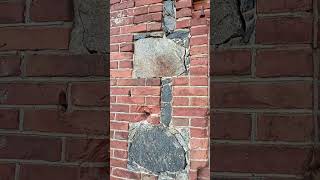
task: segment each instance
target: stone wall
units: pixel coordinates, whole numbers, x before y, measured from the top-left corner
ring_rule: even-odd
[[[211,111],[211,170],[213,179],[261,179],[265,180],[274,179],[280,180],[289,179],[319,179],[319,150],[317,146],[319,142],[318,103],[319,55],[318,44],[319,40],[318,19],[318,1],[306,0],[216,0],[212,1],[211,23]]]
[[[111,112],[110,127],[111,131],[110,170],[112,179],[209,179],[209,164],[208,160],[209,148],[209,120],[208,116],[209,98],[208,77],[209,73],[208,66],[209,43],[208,39],[210,12],[210,2],[205,0],[196,2],[189,0],[137,0],[133,1],[113,0],[110,7],[111,16],[111,44],[110,65],[111,79]]]
[[[108,123],[108,86],[108,59],[107,52],[100,47],[108,48],[108,41],[107,4],[103,5],[95,3],[101,1],[43,0],[8,0],[0,1],[0,179],[6,180],[108,180],[108,136],[109,132]],[[82,33],[84,25],[79,24],[79,11],[87,15],[81,15],[86,23],[88,18],[93,18],[93,22],[102,21],[93,25],[86,25],[85,42],[76,44],[69,42],[77,37],[77,32]],[[95,37],[91,34],[100,34]],[[103,31],[102,35],[99,31]]]

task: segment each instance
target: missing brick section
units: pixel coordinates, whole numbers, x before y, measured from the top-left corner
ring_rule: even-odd
[[[245,45],[254,43],[253,35],[255,31],[256,17],[256,12],[255,7],[256,5],[255,0],[214,0],[213,3],[213,11],[212,9],[213,14],[211,26],[212,26],[212,34],[211,38],[213,45],[218,46],[224,46]]]
[[[189,154],[189,128],[177,128],[172,125],[172,101],[173,97],[172,88],[172,78],[182,75],[187,75],[189,70],[190,63],[189,46],[190,33],[188,29],[184,29],[176,30],[176,9],[174,0],[163,0],[163,13],[162,32],[153,32],[134,34],[134,41],[133,78],[161,78],[161,101],[160,124],[155,125],[148,123],[147,118],[143,121],[136,123],[130,123],[129,128],[128,165],[128,169],[135,172],[156,175],[159,180],[168,180],[172,179],[187,180],[190,167]]]

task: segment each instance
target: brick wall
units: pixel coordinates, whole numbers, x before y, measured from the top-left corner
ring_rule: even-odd
[[[9,0],[0,2],[0,109],[0,179],[11,180],[79,180],[98,180],[107,179],[108,143],[108,89],[106,60],[101,53],[93,54],[88,53],[80,54],[74,54],[69,51],[69,45],[70,33],[73,27],[73,0]]]
[[[318,76],[319,72],[318,29],[318,10],[317,1],[307,0],[298,1],[290,0],[257,0],[256,9],[256,27],[254,35],[255,43],[236,46],[216,48],[211,47],[211,150],[211,171],[214,179],[304,179],[319,179],[318,168],[319,159],[317,146],[319,142],[318,115]]]
[[[111,115],[110,123],[111,135],[110,153],[111,179],[133,179],[156,178],[155,176],[150,176],[143,173],[136,173],[129,170],[127,166],[128,160],[128,144],[129,124],[138,122],[147,119],[150,124],[158,124],[160,117],[160,95],[161,89],[160,82],[160,78],[133,78],[134,34],[147,32],[162,31],[162,22],[163,0],[137,0],[133,1],[117,0],[111,0],[111,5],[110,9],[111,13],[110,65],[111,79]],[[208,111],[208,54],[209,50],[208,31],[210,12],[210,1],[201,1],[192,3],[192,0],[178,0],[176,3],[177,14],[176,29],[189,29],[191,33],[190,51],[191,57],[190,71],[189,75],[181,76],[173,79],[173,114],[172,123],[174,127],[183,127],[190,129],[190,168],[189,179],[209,179],[208,156],[208,119],[207,115]],[[202,7],[206,17],[200,17]]]

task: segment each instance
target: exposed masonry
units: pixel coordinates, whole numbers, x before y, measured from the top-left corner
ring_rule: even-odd
[[[74,0],[74,15],[75,13],[74,25],[70,41],[70,51],[74,53],[88,53],[92,54],[100,52],[105,54],[108,50],[107,40],[109,39],[106,29],[110,28],[109,27],[107,19],[109,18],[108,14],[109,6],[109,0]]]
[[[172,90],[172,77],[188,74],[188,70],[190,65],[189,48],[189,40],[190,36],[189,30],[176,30],[176,14],[175,1],[169,0],[165,0],[163,7],[163,32],[142,33],[134,35],[134,63],[133,74],[135,78],[161,78],[161,100],[160,125],[152,125],[145,121],[130,124],[129,135],[129,154],[128,169],[138,172],[142,172],[150,174],[157,175],[159,179],[188,179],[189,159],[189,131],[184,128],[177,129],[171,125],[172,115],[172,101],[173,97]]]
[[[214,17],[211,24],[212,28],[212,38],[213,45],[218,46],[216,47],[223,46],[230,46],[235,45],[252,44],[254,41],[255,21],[255,0],[213,0],[213,15]]]

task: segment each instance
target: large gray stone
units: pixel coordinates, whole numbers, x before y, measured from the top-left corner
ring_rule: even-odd
[[[134,47],[134,59],[133,66],[134,64],[133,71],[134,77],[139,78],[167,77],[177,76],[182,74],[187,71],[184,63],[186,54],[186,48],[182,47],[171,40],[166,38],[146,38],[135,41]]]
[[[141,123],[136,127],[134,129],[130,129],[129,140],[131,141],[129,144],[129,159],[128,163],[129,169],[139,171],[144,170],[158,175],[162,173],[171,172],[176,172],[183,171],[187,165],[185,148],[184,150],[183,146],[179,142],[173,133],[167,128],[162,125],[153,126],[153,125]]]
[[[212,34],[211,36],[212,44],[217,46],[224,45],[238,45],[247,44],[252,42],[253,34],[255,27],[255,0],[213,0],[212,17],[211,30],[212,28]]]
[[[109,15],[108,16],[109,6],[109,0],[74,0],[74,12],[75,16],[74,19],[74,23],[69,47],[71,52],[82,54],[83,53],[107,53],[108,49],[108,40],[109,36],[108,31],[109,25],[108,21]]]

